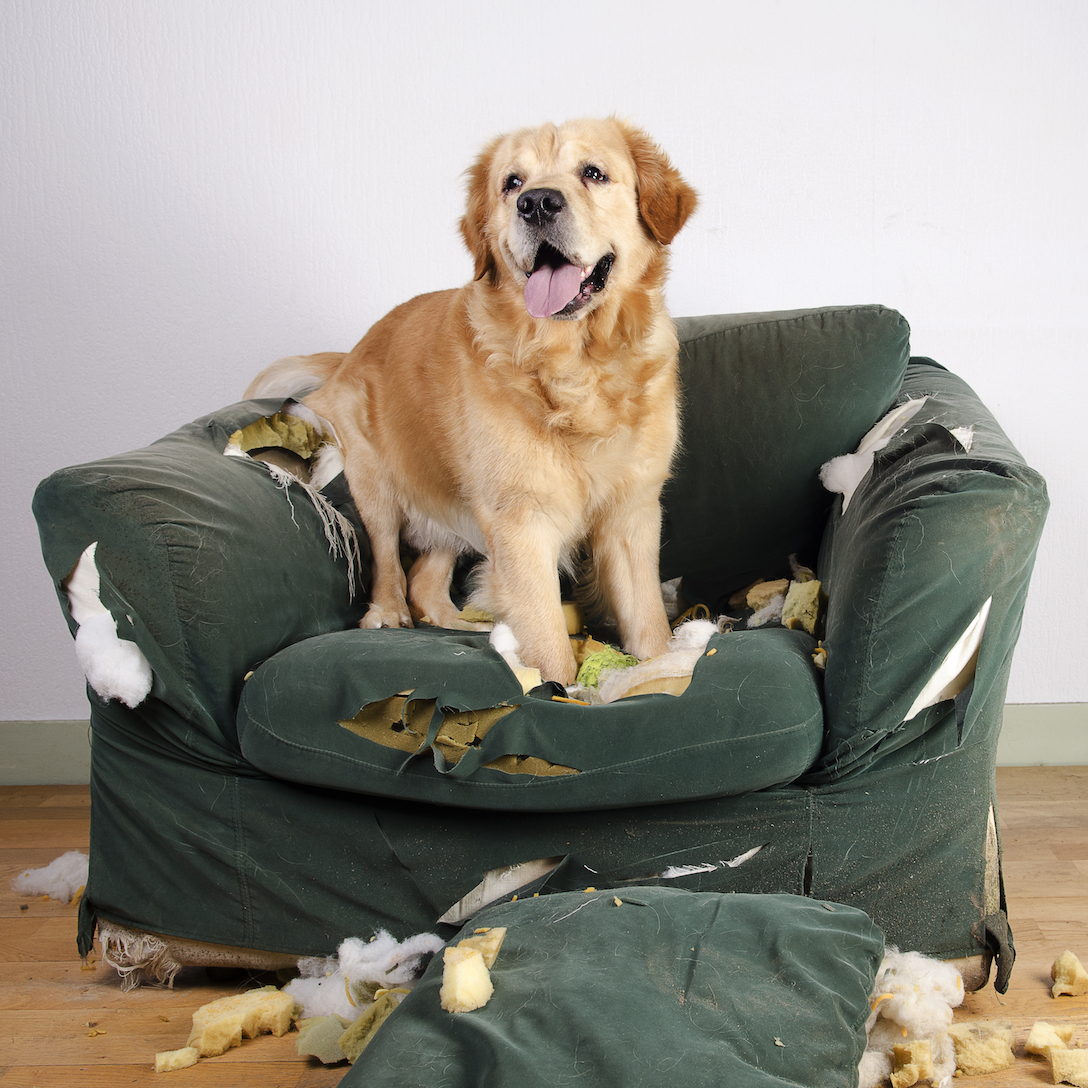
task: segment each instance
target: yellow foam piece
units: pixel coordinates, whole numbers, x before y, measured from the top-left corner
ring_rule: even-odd
[[[198,1049],[194,1047],[185,1047],[176,1050],[157,1053],[155,1057],[154,1072],[159,1073],[174,1071],[190,1067],[196,1064],[200,1057]]]
[[[1012,1048],[1014,1036],[1011,1024],[1002,1021],[986,1020],[976,1020],[950,1026],[949,1030],[955,1049],[957,1070],[968,1076],[984,1075],[1013,1066],[1015,1059]]]
[[[1051,975],[1054,984],[1052,988],[1052,995],[1056,997],[1060,995],[1081,996],[1088,993],[1088,973],[1077,956],[1072,952],[1066,949],[1058,958],[1052,966]]]
[[[891,1088],[910,1088],[924,1079],[928,1081],[933,1077],[932,1047],[929,1040],[913,1040],[903,1044],[893,1045],[893,1071],[890,1078]]]
[[[1088,1088],[1088,1050],[1082,1049],[1051,1048],[1048,1054],[1051,1063],[1052,1079],[1055,1084],[1063,1083],[1073,1085],[1077,1088]]]
[[[1068,1048],[1076,1028],[1072,1025],[1058,1025],[1043,1021],[1038,1021],[1033,1024],[1025,1044],[1025,1053],[1046,1057],[1050,1048]]]
[[[218,999],[198,1008],[193,1015],[193,1025],[187,1045],[197,1049],[201,1057],[217,1056],[240,1044],[243,1037],[253,1038],[262,1033],[270,1033],[278,1037],[283,1035],[290,1029],[295,1006],[294,997],[281,991],[273,985]]]
[[[480,951],[486,967],[490,970],[494,964],[507,931],[507,927],[489,927],[476,933],[471,937],[463,939],[458,942],[458,947],[474,948]]]
[[[493,985],[481,949],[470,947],[449,947],[444,951],[443,979],[440,991],[440,1005],[446,1012],[457,1013],[469,1012],[480,1008],[488,1002],[493,992]]]

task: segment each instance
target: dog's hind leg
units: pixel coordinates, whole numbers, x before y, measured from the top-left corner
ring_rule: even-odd
[[[400,538],[404,515],[390,486],[383,486],[381,474],[376,462],[357,446],[351,455],[345,457],[345,475],[368,536],[372,558],[371,567],[370,607],[358,626],[363,628],[412,627],[413,623],[406,599],[407,582],[400,557]]]
[[[408,601],[413,618],[418,622],[428,622],[438,627],[457,630],[483,630],[488,626],[462,620],[457,609],[451,600],[449,590],[454,567],[462,552],[451,550],[430,550],[420,554],[408,572]]]
[[[413,623],[405,595],[407,584],[399,554],[399,526],[392,531],[387,527],[379,529],[372,518],[364,520],[370,542],[372,555],[372,580],[369,609],[359,624],[360,628],[412,627]]]
[[[344,455],[344,474],[369,540],[372,559],[372,576],[369,608],[359,624],[360,628],[413,627],[413,622],[406,598],[407,582],[400,558],[400,537],[405,515],[394,480],[350,411],[341,411],[345,397],[333,380],[302,401],[320,416],[331,421],[336,430]]]

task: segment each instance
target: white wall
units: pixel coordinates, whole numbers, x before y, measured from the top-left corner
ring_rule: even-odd
[[[52,469],[140,446],[199,415],[236,400],[254,371],[281,354],[350,346],[373,319],[409,295],[466,281],[472,268],[456,233],[464,170],[482,140],[514,126],[617,111],[648,128],[703,196],[701,209],[674,245],[671,309],[688,314],[874,301],[900,309],[912,323],[914,352],[932,355],[973,383],[1030,461],[1047,475],[1054,505],[1008,695],[1013,702],[1088,702],[1085,486],[1079,469],[1088,324],[1088,176],[1088,7],[1079,0],[942,0],[894,5],[830,0],[501,4],[479,1],[384,4],[329,0],[7,0],[0,7],[2,354],[6,400],[0,720],[81,718],[87,711],[71,645],[41,561],[29,504],[34,484]]]

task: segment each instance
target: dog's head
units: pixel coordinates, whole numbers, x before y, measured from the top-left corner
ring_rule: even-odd
[[[523,130],[492,140],[469,171],[468,205],[460,227],[475,261],[476,278],[524,292],[525,308],[535,318],[577,319],[591,312],[611,293],[639,282],[663,247],[670,243],[695,207],[697,196],[647,135],[620,120],[583,121]]]

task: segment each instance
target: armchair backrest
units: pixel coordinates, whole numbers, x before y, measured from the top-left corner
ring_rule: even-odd
[[[909,355],[909,325],[898,312],[876,305],[679,319],[683,397],[682,447],[664,495],[665,518],[661,563],[663,580],[683,575],[686,598],[716,608],[721,598],[758,578],[788,574],[791,553],[813,566],[832,498],[819,481],[819,468],[831,458],[850,451],[893,403],[905,374]]]

